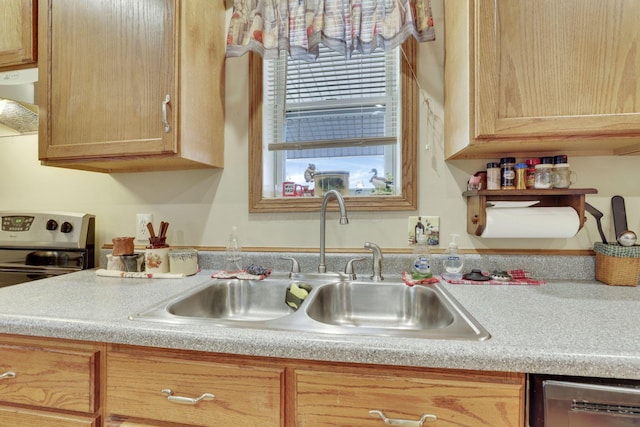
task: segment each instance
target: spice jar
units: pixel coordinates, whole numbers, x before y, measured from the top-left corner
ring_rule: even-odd
[[[555,188],[568,188],[575,183],[576,179],[576,173],[568,168],[570,167],[568,163],[563,163],[561,164],[556,164],[553,169],[552,176],[552,186]]]
[[[535,165],[540,164],[540,158],[531,158],[526,160],[527,169],[526,172],[526,186],[525,184],[526,189],[533,189],[535,180]]]
[[[503,190],[508,190],[515,189],[515,157],[506,157],[501,159],[501,183],[500,188]]]
[[[563,155],[558,155],[554,156],[554,160],[553,163],[556,164],[565,164],[568,162],[568,158],[567,155],[561,154]]]
[[[487,178],[486,176],[487,181],[486,190],[499,190],[501,182],[501,172],[499,164],[494,162],[489,162],[491,163],[487,163]]]
[[[517,163],[515,166],[515,174],[516,172],[515,181],[515,188],[518,190],[522,190],[526,189],[526,177],[527,165],[524,163]]]
[[[549,156],[547,157],[541,157],[540,160],[540,164],[549,164],[553,165],[554,163],[554,157]]]
[[[560,154],[553,157],[554,166],[552,170],[551,180],[552,184],[552,188],[568,188],[571,184],[575,183],[575,172],[569,170],[568,157],[564,154]]]
[[[534,189],[550,189],[552,185],[552,172],[553,164],[542,163],[535,166],[535,170]]]

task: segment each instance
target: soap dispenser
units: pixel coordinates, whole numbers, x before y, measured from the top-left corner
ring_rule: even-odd
[[[418,280],[431,278],[433,275],[431,271],[430,258],[430,253],[427,241],[427,236],[420,230],[416,230],[417,232],[416,238],[417,242],[414,248],[413,255],[412,274],[412,278]]]
[[[463,256],[459,252],[458,245],[456,241],[458,234],[450,234],[451,240],[448,249],[444,252],[443,265],[444,269],[443,276],[445,279],[458,280],[462,278],[462,271],[464,264]]]

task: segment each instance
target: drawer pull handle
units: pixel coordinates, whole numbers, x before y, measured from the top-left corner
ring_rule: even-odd
[[[390,425],[396,426],[415,427],[422,427],[426,421],[437,421],[437,416],[429,414],[422,415],[421,419],[417,421],[406,420],[400,419],[391,419],[386,417],[382,411],[378,410],[370,410],[369,413],[372,416],[378,416],[382,419],[385,424]]]
[[[175,396],[173,390],[169,389],[164,389],[160,391],[167,396],[168,401],[175,403],[190,405],[195,405],[199,402],[205,400],[213,400],[215,397],[212,393],[204,393],[200,396],[196,398],[191,398],[179,396]]]
[[[168,120],[167,107],[167,106],[170,102],[170,95],[167,94],[165,99],[162,103],[162,122],[164,126],[165,133],[169,133],[171,128]]]
[[[15,378],[16,376],[17,375],[13,372],[9,371],[2,374],[0,374],[0,379]]]

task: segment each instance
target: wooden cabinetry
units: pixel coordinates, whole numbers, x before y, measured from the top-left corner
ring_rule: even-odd
[[[99,419],[67,414],[62,414],[18,408],[4,407],[0,406],[0,426],[17,427],[99,427]]]
[[[213,358],[205,354],[192,354],[181,352],[143,350],[131,348],[123,349],[116,346],[107,356],[107,409],[111,425],[154,425],[136,423],[136,419],[164,421],[201,426],[281,426],[281,410],[283,403],[281,386],[284,380],[284,367],[275,365],[235,363],[229,358]],[[122,424],[130,421],[134,424]]]
[[[640,86],[637,79],[640,74],[640,29],[636,19],[640,14],[640,2],[621,0],[571,0],[559,2],[536,2],[516,0],[459,0],[445,3],[446,38],[445,85],[445,156],[450,159],[498,157],[505,154],[535,155],[546,152],[561,152],[573,155],[628,154],[640,151]]]
[[[442,425],[504,426],[513,427],[522,426],[524,421],[524,374],[512,374],[356,365],[240,357],[120,346],[112,346],[107,359],[107,425],[113,427],[148,427],[160,425],[162,421],[179,422],[183,425],[232,427],[239,426],[282,426],[313,427],[325,425],[351,427],[385,425],[379,415],[369,413],[377,410],[390,419],[418,420],[424,415],[434,415]],[[171,389],[181,400],[174,402],[168,400],[166,389]],[[189,401],[206,393],[213,395],[212,400]]]
[[[15,427],[164,427],[170,425],[232,427],[240,426],[307,427],[325,426],[370,427],[385,425],[381,416],[394,420],[418,421],[424,416],[437,417],[438,425],[512,427],[524,426],[524,374],[380,366],[265,358],[121,345],[72,342],[51,339],[2,336],[0,342],[0,379],[0,424]]]
[[[101,357],[101,349],[99,345],[50,341],[22,338],[4,338],[0,338],[0,425],[27,426],[45,425],[55,427],[63,427],[97,426],[100,419],[100,402],[99,381]],[[5,424],[4,420],[12,420]]]
[[[129,417],[110,416],[112,417],[108,417],[105,426],[108,427],[164,427],[167,425],[161,422],[159,423],[147,421],[134,420]]]
[[[0,0],[0,71],[35,66],[37,59],[37,5],[36,0]]]
[[[39,0],[39,62],[40,84],[39,158],[44,165],[108,172],[186,169],[223,166],[224,126],[224,3],[206,0],[171,0],[166,2],[117,0],[105,2]]]
[[[430,421],[437,421],[437,425],[509,427],[523,426],[524,420],[524,376],[520,374],[506,374],[406,369],[394,368],[385,369],[359,368],[347,369],[338,367],[332,370],[314,369],[300,369],[295,371],[295,401],[296,427],[325,426],[372,427],[386,425],[382,418],[399,421],[413,421],[416,425],[422,418],[428,426]]]

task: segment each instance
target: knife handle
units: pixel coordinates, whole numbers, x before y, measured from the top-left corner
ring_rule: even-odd
[[[628,230],[626,214],[625,202],[623,197],[618,195],[612,196],[611,203],[614,223],[614,227],[616,239],[621,233]]]

